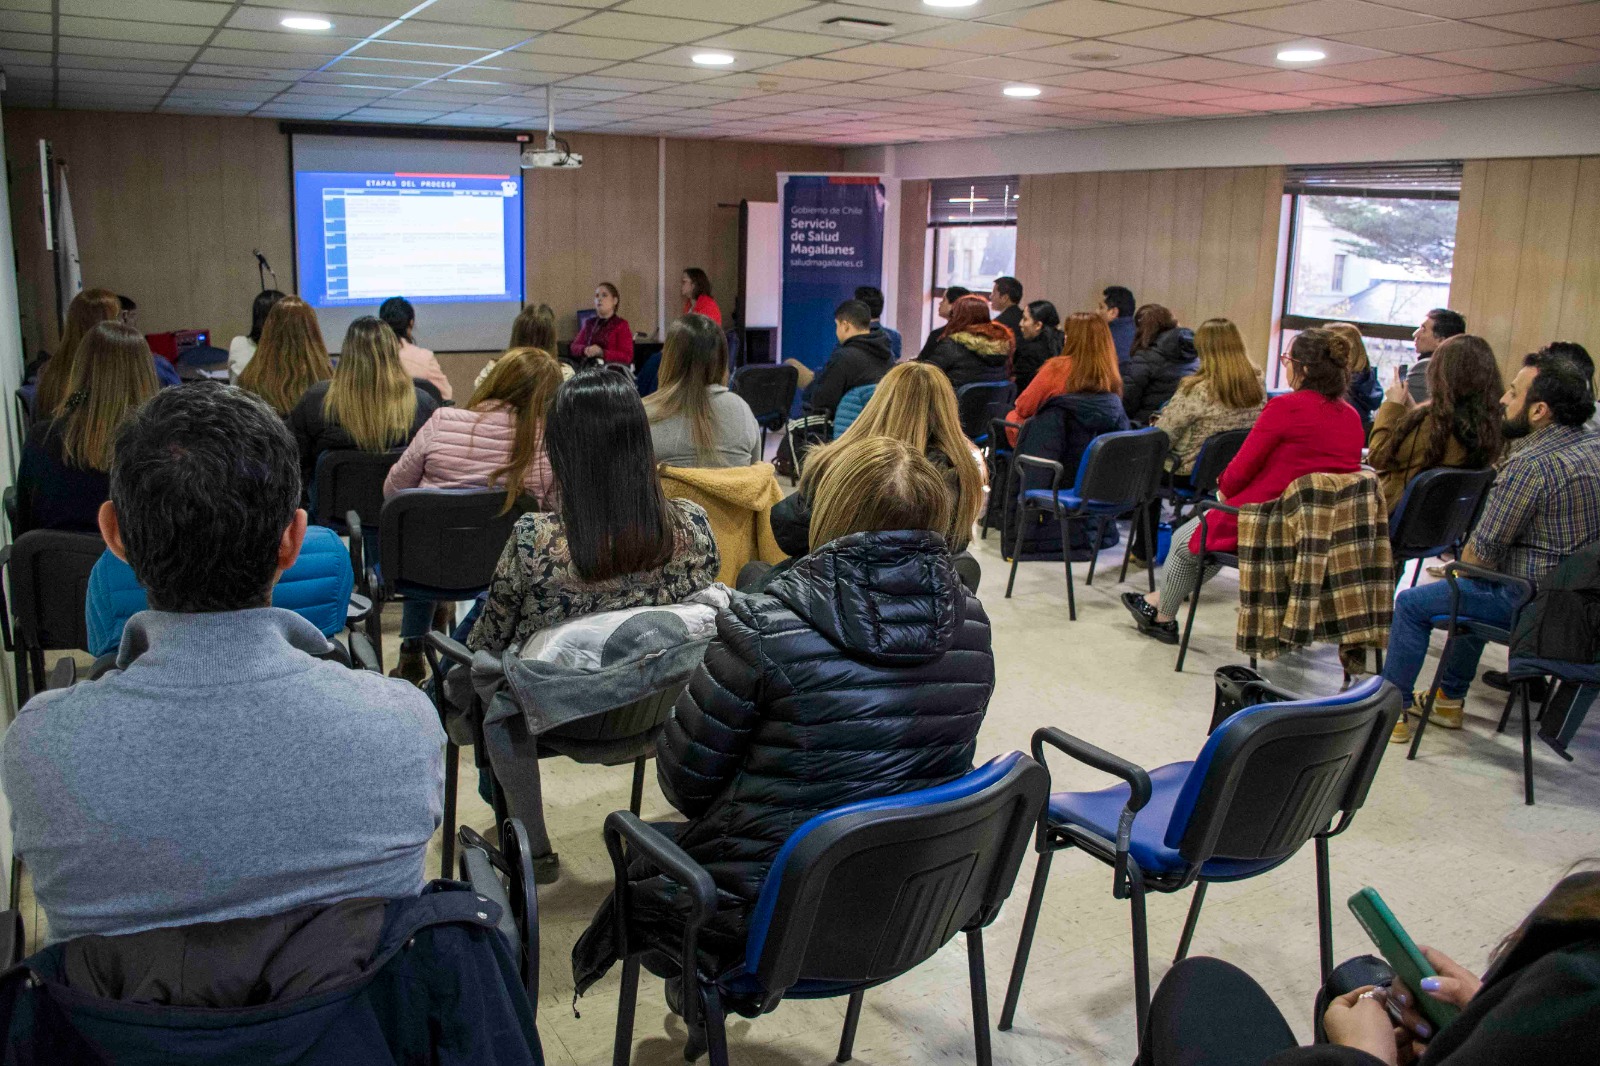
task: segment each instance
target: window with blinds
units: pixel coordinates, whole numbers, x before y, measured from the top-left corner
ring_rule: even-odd
[[[1016,222],[1020,179],[1013,175],[952,179],[938,179],[932,182],[929,213],[929,226],[942,226],[966,224],[992,225]]]
[[[1459,200],[1462,170],[1461,161],[1431,161],[1425,162],[1338,164],[1289,167],[1286,174],[1285,192],[1298,195],[1453,200]]]

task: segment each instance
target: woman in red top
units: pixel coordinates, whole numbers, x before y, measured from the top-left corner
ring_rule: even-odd
[[[1106,322],[1097,313],[1079,312],[1070,315],[1064,325],[1064,343],[1060,354],[1046,361],[1017,399],[1014,408],[1007,416],[1007,421],[1021,423],[1034,416],[1047,400],[1066,392],[1073,364],[1093,353],[1096,363],[1103,363],[1105,353],[1109,352],[1111,365],[1115,365],[1115,346]],[[1016,430],[1008,430],[1012,445],[1016,442]],[[1118,389],[1120,394],[1120,375]]]
[[[1360,416],[1345,399],[1349,379],[1350,341],[1323,328],[1301,331],[1282,361],[1295,392],[1270,399],[1240,451],[1219,480],[1219,496],[1233,507],[1266,502],[1278,498],[1294,480],[1311,473],[1355,473],[1360,467],[1364,436]],[[1220,568],[1211,567],[1202,575],[1199,565],[1199,520],[1190,521],[1175,531],[1160,590],[1146,596],[1126,592],[1122,598],[1141,631],[1167,644],[1177,644],[1179,638],[1175,615],[1182,601]],[[1231,553],[1237,547],[1237,517],[1212,511],[1207,526],[1207,548]]]
[[[605,363],[631,367],[634,359],[633,335],[628,322],[619,315],[620,295],[616,286],[609,282],[600,282],[594,292],[595,317],[587,320],[570,346],[571,355],[577,360],[602,358]]]
[[[684,269],[681,282],[681,292],[683,299],[683,314],[694,313],[704,315],[720,326],[723,320],[720,309],[712,297],[711,283],[705,271],[697,266]]]

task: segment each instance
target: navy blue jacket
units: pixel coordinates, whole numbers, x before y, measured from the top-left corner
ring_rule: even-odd
[[[271,1066],[394,1066],[402,1062],[443,1066],[541,1066],[543,1060],[532,1009],[523,990],[509,944],[496,927],[501,909],[456,882],[434,882],[418,897],[387,901],[375,949],[369,954],[357,929],[329,938],[326,954],[354,951],[355,975],[321,980],[275,971],[282,960],[244,965],[225,949],[231,921],[183,928],[198,949],[185,957],[182,988],[161,988],[160,1002],[150,1002],[152,963],[133,942],[142,936],[84,939],[101,964],[90,973],[68,963],[76,954],[69,942],[52,945],[0,976],[0,1032],[5,1066],[54,1063],[115,1062],[120,1066],[197,1066],[224,1062]],[[93,982],[120,983],[134,995],[113,997],[82,987]],[[310,985],[302,994],[273,995],[271,990]],[[168,1005],[176,997],[208,1006]],[[319,970],[339,959],[317,958]]]

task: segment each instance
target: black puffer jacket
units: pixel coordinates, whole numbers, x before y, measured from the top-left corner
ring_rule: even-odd
[[[1060,330],[1049,326],[1042,326],[1038,334],[1032,339],[1019,335],[1012,363],[1014,381],[1019,395],[1026,389],[1045,362],[1062,354],[1064,335]]]
[[[1009,330],[995,323],[974,325],[970,330],[949,335],[938,341],[927,355],[919,356],[919,360],[931,363],[944,371],[955,389],[977,382],[1008,379],[1008,363],[1014,342]]]
[[[822,369],[802,394],[802,402],[809,409],[832,414],[843,395],[851,389],[879,381],[893,365],[894,360],[888,335],[880,328],[874,327],[870,331],[851,337],[835,349]]]
[[[1129,369],[1123,383],[1123,402],[1129,421],[1136,425],[1144,424],[1171,399],[1182,379],[1199,371],[1199,362],[1191,331],[1186,328],[1173,328],[1158,334],[1149,346],[1135,351],[1130,358]]]
[[[718,616],[718,633],[657,742],[658,780],[669,801],[692,820],[676,828],[677,842],[712,874],[721,895],[719,911],[701,937],[701,947],[718,970],[737,961],[744,949],[746,922],[770,865],[785,840],[810,817],[843,804],[933,786],[967,773],[995,678],[989,623],[979,601],[964,591],[941,536],[923,530],[852,534],[822,546],[773,581],[764,595],[739,596]],[[648,943],[671,944],[681,938],[678,885],[638,867],[633,887],[637,935]],[[616,961],[609,899],[573,951],[574,976],[580,993]]]

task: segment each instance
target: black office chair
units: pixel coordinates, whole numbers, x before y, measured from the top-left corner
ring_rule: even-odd
[[[499,822],[501,846],[497,848],[469,827],[461,826],[458,838],[460,849],[458,879],[469,883],[474,891],[496,903],[501,911],[499,928],[517,954],[519,973],[530,1005],[536,1012],[538,1003],[540,939],[537,896],[526,831],[519,819],[507,819]]]
[[[966,934],[978,1064],[991,1062],[982,934],[1010,892],[1034,821],[1044,806],[1049,780],[1040,765],[1013,751],[945,785],[847,805],[813,817],[793,832],[775,858],[750,917],[744,960],[726,973],[708,974],[694,963],[700,928],[718,907],[718,892],[708,872],[671,840],[630,813],[616,811],[606,820],[605,837],[614,868],[619,955],[624,959],[613,1065],[626,1066],[630,1061],[641,953],[647,945],[630,943],[629,864],[644,857],[683,887],[688,915],[681,944],[666,948],[695,980],[682,997],[683,1017],[692,1037],[684,1056],[689,1062],[708,1049],[712,1066],[728,1066],[724,1019],[729,1008],[751,1018],[774,1010],[783,999],[849,998],[837,1061],[849,1062],[865,991],[913,970],[961,932]],[[706,1046],[697,1040],[702,1015]]]
[[[1196,554],[1199,565],[1199,573],[1203,576],[1207,568],[1213,565],[1238,569],[1238,553],[1213,550],[1208,543],[1209,534],[1208,523],[1203,520],[1206,513],[1212,511],[1224,512],[1238,516],[1240,508],[1202,499],[1196,505],[1191,515],[1202,519],[1198,529],[1199,550]],[[1197,611],[1199,594],[1205,583],[1202,579],[1189,595],[1188,610],[1175,667],[1175,672],[1182,672]],[[1251,666],[1256,664],[1252,655]]]
[[[14,391],[14,405],[17,418],[18,436],[19,440],[25,440],[32,424],[33,418],[33,397],[20,387]]]
[[[404,450],[375,453],[352,450],[323,451],[317,458],[311,489],[312,521],[334,529],[347,537],[357,591],[370,598],[373,593],[367,583],[366,541],[376,536],[379,516],[384,502],[383,484],[390,470]]]
[[[437,406],[442,406],[446,405],[441,389],[433,382],[424,378],[411,378],[413,385],[431,397]]]
[[[31,530],[0,550],[0,565],[9,577],[9,597],[0,588],[0,620],[6,649],[13,654],[18,709],[25,703],[31,694],[46,688],[44,652],[56,650],[88,650],[88,638],[85,605],[90,573],[106,547],[98,535],[50,530]]]
[[[761,429],[761,447],[764,456],[768,432],[781,432],[787,424],[798,389],[798,370],[791,365],[744,365],[734,373],[729,385],[731,391],[747,402]]]
[[[1311,839],[1316,843],[1320,968],[1325,979],[1333,968],[1328,838],[1345,831],[1364,802],[1402,705],[1397,689],[1375,676],[1341,695],[1299,701],[1280,691],[1273,694],[1284,702],[1265,702],[1234,713],[1212,733],[1194,761],[1169,764],[1149,771],[1053,727],[1040,729],[1033,736],[1034,758],[1043,763],[1045,745],[1056,747],[1079,762],[1123,779],[1120,785],[1094,792],[1054,792],[1039,824],[1036,845],[1039,858],[999,1028],[1011,1029],[1053,854],[1074,846],[1113,868],[1113,896],[1131,903],[1137,1027],[1142,1039],[1150,997],[1145,892],[1176,892],[1194,883],[1195,892],[1174,961],[1187,955],[1208,883],[1245,880],[1279,867]]]
[[[984,461],[989,483],[989,491],[982,519],[980,539],[986,540],[991,525],[1003,528],[1006,501],[1011,498],[1014,448],[1007,431],[1015,431],[1020,434],[1023,424],[994,418],[990,423],[988,434],[983,446]]]
[[[633,766],[629,810],[636,815],[641,810],[647,762],[655,756],[655,742],[684,686],[681,682],[616,708],[601,710],[539,735],[534,750],[538,759],[563,756],[584,765]],[[451,708],[446,704],[444,677],[456,667],[471,669],[472,652],[464,645],[443,633],[429,633],[424,651],[429,661],[435,702],[443,720]],[[474,707],[464,709],[471,727],[476,767],[494,780],[492,792],[497,819],[502,822],[512,816],[504,789],[499,784],[484,736],[485,727],[483,710],[474,697]],[[457,806],[457,744],[448,742],[444,820],[447,842],[454,829]],[[512,720],[503,727],[513,731],[526,729],[523,721]]]
[[[1494,469],[1474,470],[1435,468],[1419,474],[1409,482],[1390,520],[1391,553],[1402,577],[1405,565],[1416,560],[1410,586],[1415,587],[1423,568],[1423,560],[1448,552],[1459,552],[1483,508],[1495,476]]]
[[[1147,504],[1156,497],[1170,438],[1158,427],[1101,434],[1092,440],[1082,457],[1073,484],[1064,489],[1065,468],[1059,462],[1032,455],[1017,455],[1014,466],[1034,468],[1051,473],[1050,488],[1027,489],[1021,469],[1011,480],[1019,485],[1019,521],[1006,597],[1010,598],[1021,555],[1028,511],[1055,513],[1060,524],[1069,604],[1069,619],[1076,620],[1069,525],[1079,520],[1095,522],[1094,544],[1099,544],[1105,525],[1127,511],[1148,517]],[[1091,557],[1086,583],[1091,586],[1098,558],[1098,552]],[[1125,580],[1132,537],[1125,549],[1121,579]],[[1155,528],[1147,530],[1153,544]],[[1154,589],[1153,567],[1150,586]]]
[[[976,444],[981,446],[987,443],[990,425],[994,420],[1004,419],[1010,409],[1015,396],[1015,386],[1008,380],[969,383],[955,390],[959,417],[963,433]]]
[[[1250,429],[1222,431],[1205,439],[1197,456],[1187,486],[1173,486],[1168,490],[1176,508],[1172,524],[1174,529],[1185,520],[1182,512],[1184,504],[1195,506],[1200,500],[1214,499],[1221,476],[1248,438]],[[1195,513],[1192,509],[1189,518]]]

